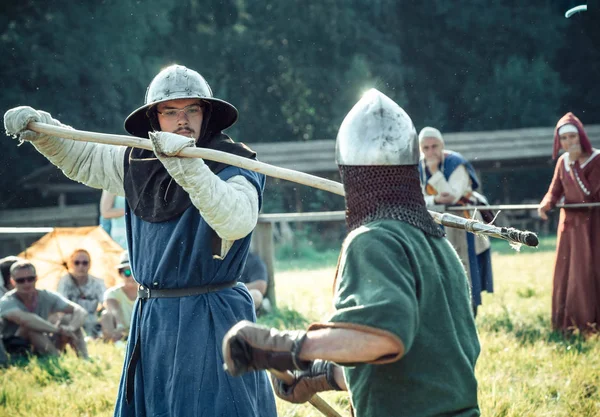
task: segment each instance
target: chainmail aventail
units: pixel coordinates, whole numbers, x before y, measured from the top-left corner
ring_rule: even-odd
[[[379,219],[393,219],[402,221],[420,229],[426,234],[437,237],[443,237],[444,233],[440,226],[434,222],[426,207],[421,189],[417,165],[354,166],[340,165],[339,168],[346,195],[346,221],[350,230],[354,230],[364,224]]]

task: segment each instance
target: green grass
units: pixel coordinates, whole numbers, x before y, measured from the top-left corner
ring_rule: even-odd
[[[299,243],[295,245],[286,245],[279,247],[276,251],[275,269],[278,271],[299,270],[304,270],[317,269],[336,265],[338,259],[341,246],[341,241],[338,246],[334,248],[320,250],[309,244],[305,243]]]
[[[485,294],[477,319],[482,349],[476,370],[479,386],[479,400],[483,416],[498,417],[540,416],[545,417],[600,416],[600,340],[596,337],[585,338],[579,335],[566,338],[550,330],[550,301],[554,250],[533,250],[525,248],[519,253],[511,250],[493,252],[495,294]],[[77,416],[111,416],[123,359],[123,352],[112,345],[92,342],[89,349],[94,361],[81,361],[71,352],[57,360],[30,360],[0,371],[0,416],[72,417]],[[280,328],[305,328],[308,323],[326,319],[332,310],[331,297],[337,253],[325,251],[315,259],[295,259],[277,262],[276,285],[278,308],[273,314],[261,317],[259,322]],[[308,404],[294,405],[277,400],[279,415],[283,417],[318,417],[320,413]],[[349,416],[348,396],[344,393],[324,393],[322,397],[345,416]]]

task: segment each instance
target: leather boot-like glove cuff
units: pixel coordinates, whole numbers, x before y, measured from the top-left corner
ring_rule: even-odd
[[[234,377],[250,371],[265,369],[275,369],[281,371],[309,369],[311,361],[301,361],[299,357],[306,335],[306,331],[279,331],[275,329],[264,327],[248,321],[242,321],[229,330],[223,340],[224,369]]]
[[[307,335],[307,331],[296,331],[295,339],[294,339],[290,353],[291,353],[291,357],[293,365],[296,370],[303,370],[308,369],[311,363],[310,361],[302,361],[299,357],[303,344],[306,339]]]
[[[334,369],[336,368],[340,368],[340,366],[333,362],[329,361],[322,361],[326,370],[325,373],[327,382],[331,386],[331,390],[339,391],[343,391],[343,390],[338,384],[335,379],[334,374]]]

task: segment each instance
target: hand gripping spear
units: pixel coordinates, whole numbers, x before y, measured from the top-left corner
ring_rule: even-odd
[[[320,396],[315,394],[310,400],[309,398],[309,403],[319,410],[324,415],[327,417],[341,417],[341,415],[326,402]],[[294,376],[288,372],[284,372],[273,369],[269,369],[269,372],[289,386],[294,383]]]
[[[179,152],[178,157],[199,158],[215,161],[261,173],[265,175],[309,186],[339,195],[344,196],[343,184],[337,182],[294,170],[279,167],[215,150],[189,147]],[[446,213],[441,213],[429,211],[435,222],[446,227],[461,229],[473,233],[507,240],[512,244],[534,247],[538,246],[538,237],[534,232],[524,231],[509,227],[500,227],[474,220]],[[55,126],[37,122],[30,122],[26,128],[36,132],[77,141],[90,142],[112,145],[132,147],[149,150],[153,150],[151,140],[129,136],[82,131]]]

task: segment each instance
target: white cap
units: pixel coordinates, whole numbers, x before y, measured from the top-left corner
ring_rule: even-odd
[[[569,123],[562,126],[558,129],[558,134],[559,136],[567,133],[579,133],[579,132],[576,126],[572,124]]]
[[[435,138],[439,140],[443,143],[444,143],[443,137],[441,133],[438,129],[431,127],[427,126],[429,127],[424,127],[420,132],[418,137],[419,139],[419,143],[420,143],[426,138]]]

